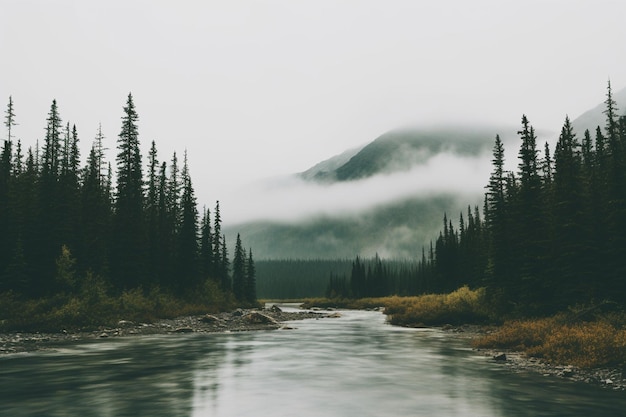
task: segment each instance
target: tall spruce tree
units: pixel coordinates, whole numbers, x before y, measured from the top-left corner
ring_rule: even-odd
[[[252,249],[249,247],[246,266],[245,271],[245,286],[244,284],[245,292],[245,297],[246,301],[252,304],[257,301],[256,280],[256,269],[253,258]],[[347,293],[344,289],[343,294]],[[345,286],[345,280],[344,283]]]
[[[147,236],[148,246],[147,271],[150,281],[154,284],[159,283],[159,247],[160,243],[159,238],[159,175],[158,171],[159,167],[158,154],[155,141],[152,141],[150,150],[148,156],[148,176],[145,212],[146,218]]]
[[[138,117],[132,96],[129,92],[126,104],[123,110],[122,125],[117,144],[117,181],[115,207],[114,228],[115,233],[112,244],[112,280],[119,289],[136,287],[144,283],[146,260],[145,232],[143,211],[144,203],[142,167],[137,123]]]
[[[181,217],[180,227],[178,233],[177,268],[176,272],[179,277],[178,289],[181,294],[194,288],[198,285],[200,276],[199,271],[198,223],[198,216],[196,200],[188,165],[187,154],[185,151],[183,167],[181,174],[182,188],[182,193],[180,205]]]
[[[246,293],[245,289],[246,279],[245,273],[246,259],[244,250],[242,246],[240,235],[238,234],[237,236],[232,266],[233,268],[233,294],[238,301],[244,301]]]
[[[216,280],[216,277],[214,265],[213,242],[213,236],[211,228],[210,211],[205,207],[203,210],[203,214],[201,222],[200,259],[200,269],[202,277]]]

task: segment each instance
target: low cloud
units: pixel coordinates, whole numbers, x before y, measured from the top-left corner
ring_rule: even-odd
[[[486,153],[473,157],[444,152],[433,156],[422,164],[407,171],[379,175],[362,180],[325,184],[307,181],[295,175],[291,176],[260,180],[234,190],[231,194],[222,199],[222,205],[229,218],[223,219],[226,224],[237,224],[259,220],[292,223],[318,216],[341,216],[355,214],[388,203],[411,197],[425,197],[447,193],[471,196],[475,196],[483,192],[491,170],[490,154]]]

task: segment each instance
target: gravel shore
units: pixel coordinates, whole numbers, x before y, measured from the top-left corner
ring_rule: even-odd
[[[62,330],[57,333],[0,333],[0,355],[29,352],[45,349],[53,349],[64,344],[94,339],[143,335],[198,332],[203,333],[219,333],[262,330],[290,330],[289,321],[338,317],[337,313],[322,311],[285,312],[276,307],[267,309],[237,310],[230,312],[165,319],[152,323],[136,323],[124,320],[120,320],[115,327],[103,327],[96,330],[70,332]],[[554,365],[536,358],[529,357],[520,352],[483,349],[476,349],[477,352],[506,367],[512,372],[533,372],[548,377],[555,377],[602,386],[608,389],[626,391],[626,378],[623,370],[612,368],[583,369],[568,365]],[[482,326],[466,325],[468,326],[444,326],[442,330],[455,336],[466,339],[468,344],[475,338],[489,330]]]
[[[475,349],[475,351],[489,358],[495,362],[515,373],[524,372],[532,372],[548,377],[557,377],[579,382],[602,386],[608,389],[626,391],[626,378],[624,370],[613,368],[596,368],[588,369],[567,365],[555,365],[534,357],[529,357],[523,353],[509,350]],[[480,326],[468,325],[459,327],[445,326],[443,330],[467,339],[469,344],[473,338],[484,335],[490,328]]]
[[[137,323],[124,320],[120,320],[115,327],[102,327],[96,330],[88,331],[71,331],[61,330],[57,333],[23,333],[19,332],[5,333],[0,333],[0,355],[35,351],[43,349],[51,349],[64,344],[92,339],[97,339],[143,335],[198,332],[203,333],[233,332],[263,330],[292,329],[285,322],[304,319],[317,319],[332,316],[323,312],[304,311],[300,312],[285,312],[275,307],[268,309],[256,309],[248,310],[238,309],[234,311],[196,316],[188,316],[171,319],[165,319],[152,323]]]

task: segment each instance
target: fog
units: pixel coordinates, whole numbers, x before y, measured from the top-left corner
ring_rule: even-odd
[[[358,214],[384,204],[416,196],[426,198],[442,194],[476,195],[482,193],[491,169],[490,154],[485,153],[475,157],[462,157],[449,152],[445,152],[433,156],[424,163],[405,171],[383,174],[361,180],[324,184],[304,180],[296,175],[271,178],[257,181],[237,189],[225,199],[221,200],[221,206],[229,215],[223,221],[230,224],[258,220],[265,220],[283,222],[298,222],[314,216],[342,216],[350,214]]]

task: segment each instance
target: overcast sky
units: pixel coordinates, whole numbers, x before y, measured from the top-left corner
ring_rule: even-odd
[[[559,130],[566,113],[573,118],[603,100],[608,77],[617,91],[626,85],[626,56],[621,45],[626,41],[626,1],[532,1],[430,1],[306,0],[262,1],[0,0],[0,100],[13,96],[18,124],[14,132],[27,146],[42,138],[51,100],[56,97],[63,120],[77,125],[85,154],[101,122],[108,147],[114,149],[126,96],[132,91],[140,118],[140,137],[145,157],[150,141],[156,140],[160,158],[169,160],[173,151],[189,151],[192,176],[200,204],[212,205],[216,199],[228,201],[230,190],[256,179],[302,171],[328,157],[375,139],[379,135],[398,126],[454,121],[517,125],[524,112],[538,129]]]

